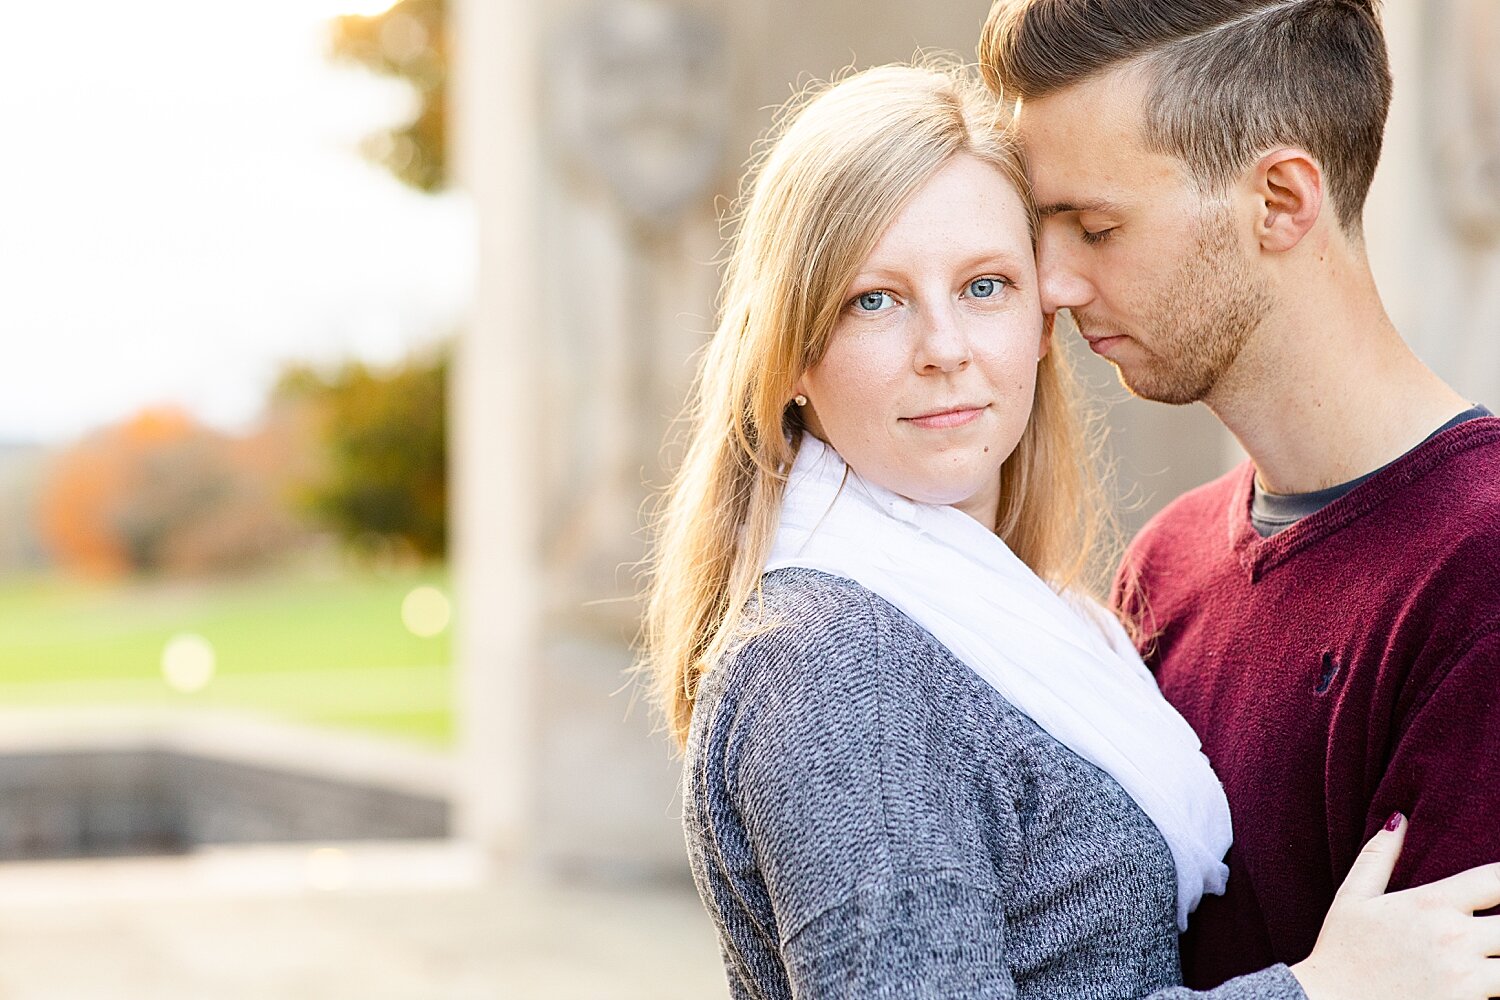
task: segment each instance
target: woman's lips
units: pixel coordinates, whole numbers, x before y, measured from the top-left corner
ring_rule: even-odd
[[[949,429],[963,426],[976,420],[987,407],[969,407],[965,406],[932,413],[916,417],[902,418],[904,420],[925,429]]]

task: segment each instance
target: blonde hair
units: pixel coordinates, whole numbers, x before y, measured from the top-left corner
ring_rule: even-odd
[[[1024,168],[1001,107],[968,70],[954,65],[878,67],[808,91],[785,107],[747,177],[726,262],[718,328],[705,352],[685,418],[689,428],[686,454],[656,513],[645,616],[643,669],[679,747],[685,743],[700,680],[733,643],[757,625],[745,607],[755,595],[777,524],[782,491],[803,429],[791,399],[795,380],[822,360],[852,278],[911,195],[954,156],[963,153],[991,164],[1009,180],[1027,206],[1035,241],[1035,214]],[[1033,413],[1022,438],[1002,468],[997,534],[1037,573],[1060,587],[1079,580],[1104,521],[1084,426],[1071,399],[1071,380],[1063,351],[1053,349],[1040,364]]]

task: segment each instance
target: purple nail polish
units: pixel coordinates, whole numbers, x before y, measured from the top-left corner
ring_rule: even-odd
[[[1392,814],[1383,828],[1387,831],[1394,831],[1399,828],[1401,824],[1405,819],[1404,815],[1399,811]]]

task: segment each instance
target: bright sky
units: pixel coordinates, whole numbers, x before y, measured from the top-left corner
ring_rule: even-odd
[[[0,63],[0,118],[5,136],[0,178],[0,442],[60,442],[149,404],[178,403],[217,425],[231,428],[251,421],[281,362],[291,358],[330,362],[349,355],[384,362],[451,329],[463,313],[473,278],[472,221],[460,195],[422,196],[362,160],[355,146],[364,135],[409,113],[411,99],[404,86],[325,59],[327,18],[390,5],[379,0],[257,0],[248,4],[190,0],[57,0],[13,5],[5,16],[7,51]]]

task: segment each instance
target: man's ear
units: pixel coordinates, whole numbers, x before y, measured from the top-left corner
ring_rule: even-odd
[[[1307,151],[1292,146],[1274,150],[1261,157],[1253,167],[1251,178],[1255,197],[1261,209],[1256,221],[1256,234],[1262,248],[1275,253],[1295,248],[1319,220],[1324,202],[1324,178],[1321,166]]]

